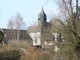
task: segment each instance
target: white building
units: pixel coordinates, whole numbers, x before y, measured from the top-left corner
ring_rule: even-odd
[[[29,34],[31,37],[33,41],[33,45],[35,46],[36,45],[40,45],[44,46],[47,45],[54,45],[54,43],[55,42],[58,42],[58,40],[60,36],[59,34],[55,33],[51,33],[52,25],[51,23],[47,22],[47,17],[43,9],[42,7],[42,9],[38,16],[38,25],[33,26],[29,26],[28,30]],[[54,40],[56,41],[53,42],[53,37],[54,35]],[[56,48],[56,50],[57,50],[57,49]]]

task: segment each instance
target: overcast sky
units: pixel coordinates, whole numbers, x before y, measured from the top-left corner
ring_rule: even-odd
[[[37,22],[39,12],[41,11],[42,5],[43,7],[43,8],[46,14],[47,14],[48,20],[49,21],[50,20],[49,15],[50,15],[50,11],[52,11],[54,15],[55,14],[57,13],[57,5],[56,7],[55,2],[49,1],[47,4],[47,0],[0,0],[0,28],[7,28],[8,20],[12,17],[10,16],[15,16],[16,13],[20,13],[22,17],[24,22],[25,22],[27,27],[34,23],[36,20]]]

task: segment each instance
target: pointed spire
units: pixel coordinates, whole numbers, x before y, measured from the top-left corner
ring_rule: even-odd
[[[38,16],[38,20],[40,20],[42,22],[46,22],[46,15],[43,9],[43,6],[41,10],[41,11]]]
[[[44,11],[42,6],[42,8],[43,13]]]
[[[43,7],[42,6],[41,13],[45,14],[44,13]]]
[[[43,11],[43,7],[42,5],[42,9]]]

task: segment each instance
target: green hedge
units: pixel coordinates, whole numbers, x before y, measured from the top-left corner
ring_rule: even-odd
[[[12,50],[8,51],[0,52],[0,60],[19,60],[19,59],[21,55],[19,51],[15,50]]]

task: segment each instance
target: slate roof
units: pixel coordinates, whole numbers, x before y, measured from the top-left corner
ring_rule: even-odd
[[[15,34],[15,39],[17,35],[17,30],[6,29],[2,29],[3,32],[6,39],[7,40],[11,40],[12,38],[12,36],[13,32],[12,34],[13,30]],[[27,31],[28,30],[20,30],[19,40],[30,40],[28,41],[32,40]]]
[[[44,30],[50,31],[52,26],[50,23],[46,22],[45,24],[43,23],[42,25],[30,26],[28,28],[28,33],[32,33],[43,32],[47,32]]]
[[[30,33],[34,33],[39,32],[41,31],[40,26],[29,26],[28,29],[29,34]]]
[[[47,17],[43,9],[43,6],[42,9],[38,16],[38,20],[41,20],[41,22],[46,22],[47,19],[45,18]]]

